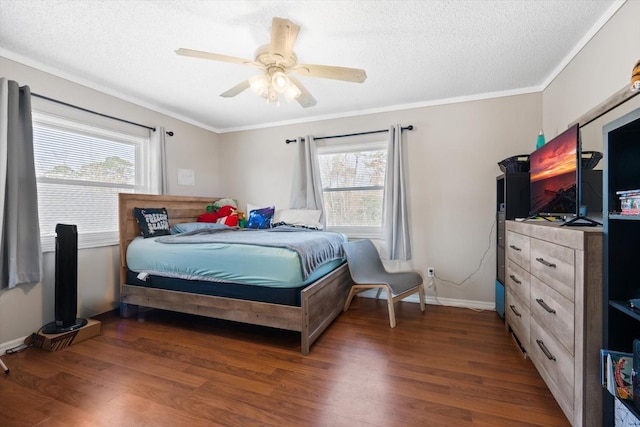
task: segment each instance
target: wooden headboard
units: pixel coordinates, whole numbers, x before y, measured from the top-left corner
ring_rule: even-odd
[[[217,197],[205,197],[141,194],[119,193],[119,209],[118,213],[119,219],[120,265],[120,285],[125,284],[127,268],[126,259],[126,254],[128,245],[135,237],[140,236],[140,230],[133,213],[133,208],[137,207],[142,208],[166,208],[168,213],[169,221],[170,225],[187,222],[195,222],[200,215],[206,212],[206,206],[211,204],[220,199]]]

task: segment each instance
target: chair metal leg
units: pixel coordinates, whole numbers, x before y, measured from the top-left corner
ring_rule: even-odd
[[[381,295],[382,287],[378,287],[378,289],[376,295],[376,300],[379,299],[380,293]]]
[[[391,328],[395,328],[396,326],[396,322],[394,308],[394,298],[393,300],[391,289],[388,287],[386,287],[387,295],[387,300],[389,316],[390,324]]]

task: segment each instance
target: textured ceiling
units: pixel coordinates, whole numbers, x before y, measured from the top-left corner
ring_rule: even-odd
[[[173,0],[0,0],[0,55],[30,65],[216,131],[228,131],[426,105],[542,90],[623,3],[619,0],[471,0],[424,0],[420,1],[364,0],[323,1]],[[260,71],[239,65],[178,56],[173,51],[181,47],[252,59],[258,46],[269,43],[271,20],[274,16],[290,19],[302,28],[294,48],[300,63],[332,65],[365,69],[369,78],[362,84],[305,77],[298,78],[318,101],[317,105],[306,109],[283,100],[279,106],[269,105],[249,89],[234,98],[220,98],[219,94]]]

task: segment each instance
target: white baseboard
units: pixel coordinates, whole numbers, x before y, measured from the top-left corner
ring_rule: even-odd
[[[28,337],[26,336],[24,337],[15,339],[4,343],[0,343],[0,356],[4,356],[6,351],[7,350],[18,346],[24,343],[24,340]]]
[[[480,310],[486,310],[495,311],[495,302],[488,302],[465,300],[446,298],[430,296],[426,296],[425,300],[427,304],[449,306]],[[369,298],[375,298],[377,290],[373,289],[371,290],[365,291],[357,295]],[[419,303],[419,299],[417,294],[413,294],[402,300],[405,301]],[[380,299],[386,299],[385,291],[380,294]]]

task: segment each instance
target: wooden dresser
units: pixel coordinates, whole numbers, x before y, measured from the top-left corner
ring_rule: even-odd
[[[533,362],[561,408],[573,426],[602,426],[602,388],[600,384],[600,372],[599,351],[602,345],[602,229],[589,227],[560,227],[560,223],[522,222],[506,221],[506,277],[505,320],[506,328],[515,335],[521,346]]]

